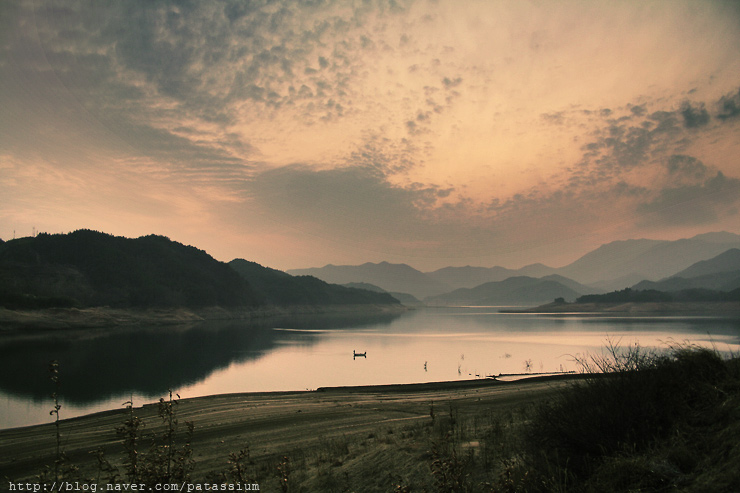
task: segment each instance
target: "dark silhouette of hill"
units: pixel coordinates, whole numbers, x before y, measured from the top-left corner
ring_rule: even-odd
[[[643,290],[625,288],[625,289],[604,294],[594,295],[585,295],[578,298],[575,303],[642,303],[665,302],[704,302],[727,301],[740,301],[740,288],[727,292],[704,289],[686,289],[670,292],[660,291],[651,289]]]
[[[557,281],[550,279],[539,279],[526,276],[515,276],[502,281],[485,283],[473,288],[461,288],[442,295],[426,298],[425,303],[432,305],[494,305],[502,303],[534,303],[552,300],[558,298],[563,298],[567,300],[573,300],[581,294]]]
[[[248,308],[271,305],[400,304],[391,295],[331,285],[312,277],[296,277],[243,260],[236,260],[229,264],[218,261],[202,250],[173,241],[165,237],[153,235],[131,239],[88,230],[81,230],[68,234],[44,234],[0,243],[0,306],[15,309],[27,309],[57,307],[90,307],[107,306],[115,308],[183,307],[188,308],[220,307],[227,308]]]
[[[278,305],[303,305],[368,304],[399,304],[398,300],[386,292],[376,292],[371,290],[330,284],[312,276],[295,276],[242,259],[235,259],[227,264],[247,281],[256,290],[262,294],[268,303]]]
[[[429,276],[405,264],[392,264],[387,262],[375,263],[367,263],[356,266],[342,266],[330,265],[320,268],[297,269],[286,271],[292,275],[311,275],[329,283],[340,284],[346,284],[356,282],[363,282],[375,285],[389,292],[408,293],[418,298],[440,294],[452,290],[449,286],[436,280]]]
[[[423,305],[423,303],[413,295],[407,293],[393,292],[388,293],[399,301],[405,306],[410,307]],[[343,286],[361,289],[365,289],[370,291],[381,292],[385,293],[386,291],[379,287],[369,283],[359,282],[355,283],[351,283],[343,284]]]
[[[379,287],[369,283],[361,282],[354,282],[350,283],[346,283],[341,286],[359,289],[364,289],[370,291],[381,293],[388,292],[383,289]]]
[[[49,306],[173,307],[203,307],[207,306],[240,307],[254,306],[264,303],[264,299],[227,265],[214,259],[204,251],[171,240],[165,237],[152,235],[133,239],[118,237],[90,230],[80,230],[67,234],[45,234],[8,241],[0,246],[0,298],[5,306],[24,308],[35,308]]]

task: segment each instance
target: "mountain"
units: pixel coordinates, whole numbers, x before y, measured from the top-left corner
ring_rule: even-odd
[[[409,293],[420,299],[437,296],[461,288],[472,288],[490,282],[500,282],[512,277],[544,278],[553,275],[561,276],[579,284],[573,291],[584,294],[596,294],[625,288],[645,280],[656,281],[671,275],[699,261],[709,259],[731,248],[740,248],[740,235],[727,232],[713,232],[675,241],[644,239],[635,239],[612,242],[601,246],[568,265],[556,269],[537,262],[518,269],[510,269],[498,266],[492,267],[445,267],[434,271],[423,273],[405,264],[370,263],[354,266],[345,266],[328,265],[322,268],[296,269],[287,271],[293,275],[312,275],[327,282],[339,284],[358,283],[371,283],[390,293]]]
[[[81,230],[68,234],[46,234],[7,241],[0,246],[0,298],[4,305],[30,308],[48,306],[172,307],[184,306],[193,307],[213,306],[234,307],[254,306],[263,303],[262,297],[227,265],[214,259],[204,251],[172,241],[165,237],[152,235],[133,239],[123,238],[89,230]]]
[[[633,286],[634,290],[645,290],[650,289],[671,292],[689,289],[705,289],[729,292],[740,287],[740,249],[734,248],[726,251],[719,255],[708,260],[701,261],[694,264],[670,277],[657,281],[643,281]]]
[[[321,268],[297,269],[286,271],[292,275],[311,275],[329,283],[342,284],[361,282],[372,284],[381,288],[388,292],[395,292],[408,293],[418,298],[437,295],[451,290],[450,286],[435,279],[405,264],[392,264],[387,262],[375,263],[368,263],[356,266],[336,266],[331,264]]]
[[[165,237],[152,235],[131,239],[88,230],[80,230],[66,235],[41,234],[0,243],[0,306],[17,309],[108,306],[118,308],[175,307],[197,308],[208,307],[240,308],[273,305],[400,304],[392,295],[333,285],[312,277],[297,277],[244,260],[238,259],[229,264],[218,261],[202,250],[173,241]]]
[[[257,291],[262,295],[266,303],[283,306],[288,305],[325,305],[348,304],[397,304],[400,302],[388,293],[331,284],[311,276],[301,276],[295,277],[284,272],[262,266],[260,264],[242,259],[234,259],[228,265],[233,269]]]
[[[628,303],[669,303],[674,302],[685,303],[708,302],[736,302],[740,301],[740,288],[725,292],[700,288],[683,289],[669,292],[650,289],[640,290],[626,288],[624,289],[604,294],[592,295],[585,295],[580,297],[576,300],[576,304],[608,303],[611,304],[617,303],[621,304]]]
[[[554,281],[559,283],[567,287],[580,294],[599,294],[604,292],[603,290],[597,289],[591,286],[584,285],[573,280],[557,274],[552,274],[546,276],[540,277],[541,280]]]
[[[707,233],[699,234],[693,237],[693,239],[712,243],[725,244],[730,244],[738,242],[739,235],[729,232],[723,231],[721,232],[711,232]]]
[[[541,263],[535,263],[523,267],[517,270],[518,275],[541,278],[549,275],[556,274],[558,269],[547,266]]]
[[[740,235],[724,232],[699,235],[692,238],[673,241],[640,239],[636,240],[617,241],[604,245],[585,255],[571,264],[558,269],[557,273],[585,284],[594,285],[606,290],[623,288],[644,280],[654,281],[667,277],[700,261],[709,259],[731,248],[740,248]]]
[[[539,279],[526,276],[517,276],[501,281],[484,283],[474,288],[460,288],[449,293],[427,298],[423,301],[429,305],[494,305],[502,303],[533,303],[548,302],[561,297],[572,301],[582,294],[553,279]]]
[[[462,288],[471,288],[487,282],[493,282],[502,281],[508,278],[518,276],[541,277],[555,273],[556,269],[540,264],[532,264],[519,269],[510,269],[498,266],[489,268],[468,266],[460,267],[447,267],[431,272],[425,273],[430,277],[445,285],[453,289]]]
[[[435,271],[426,273],[430,277],[443,284],[449,286],[453,289],[464,288],[471,288],[487,282],[500,281],[517,274],[515,270],[499,267],[493,267],[489,268],[483,267],[465,266],[463,267],[447,267],[439,269]]]
[[[692,278],[707,275],[720,273],[740,270],[740,249],[736,248],[732,248],[710,259],[698,262],[670,277]]]
[[[417,307],[424,305],[421,301],[412,295],[407,293],[393,292],[387,294],[390,294],[394,298],[401,302],[404,306],[411,307]],[[361,289],[365,289],[371,291],[386,293],[386,291],[379,287],[372,284],[359,282],[361,283],[353,283],[343,284],[343,286]]]
[[[655,290],[663,292],[673,292],[694,289],[702,289],[727,292],[740,288],[740,270],[703,275],[690,278],[678,277],[672,277],[658,281],[643,281],[634,285],[631,289],[638,290]]]

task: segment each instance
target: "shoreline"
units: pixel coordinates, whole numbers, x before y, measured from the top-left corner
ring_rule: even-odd
[[[411,308],[401,305],[386,305],[369,304],[365,305],[320,305],[268,306],[249,308],[229,309],[214,307],[196,309],[184,308],[165,308],[133,309],[102,307],[76,308],[51,308],[35,310],[12,310],[0,307],[0,334],[17,331],[107,328],[118,326],[130,327],[147,325],[156,326],[191,324],[210,321],[239,321],[252,322],[274,317],[308,315],[385,314],[403,313]]]
[[[490,377],[469,379],[405,383],[354,385],[320,387],[313,389],[238,392],[201,395],[179,399],[181,403],[206,400],[256,398],[274,398],[286,396],[309,396],[315,394],[330,396],[344,394],[350,395],[373,394],[379,393],[392,395],[405,393],[442,392],[469,390],[473,390],[490,386],[507,385],[518,383],[523,384],[546,381],[570,380],[581,379],[584,375],[571,371],[567,372],[525,373],[505,374]],[[126,409],[121,407],[93,411],[61,419],[60,424],[71,423],[101,417],[126,413]],[[16,430],[47,427],[54,424],[50,421],[46,422],[6,427],[0,427],[0,440],[4,432]],[[135,407],[135,409],[144,409],[157,406],[158,401],[153,398]],[[59,414],[64,415],[63,411]]]
[[[740,302],[734,301],[720,301],[718,302],[629,302],[599,303],[551,303],[531,308],[516,310],[501,309],[498,313],[515,314],[541,314],[566,316],[570,315],[615,316],[667,316],[671,315],[678,316],[695,316],[706,317],[740,316]]]
[[[501,411],[511,410],[552,396],[578,375],[557,376],[553,377],[534,377],[513,381],[483,379],[409,384],[348,387],[330,387],[309,391],[264,392],[211,395],[178,400],[178,419],[183,423],[190,421],[194,422],[193,449],[198,453],[199,475],[227,468],[229,454],[239,451],[248,443],[254,460],[267,460],[277,455],[309,450],[331,439],[365,438],[430,420],[430,408],[443,415],[453,407],[461,414],[474,413],[486,409]],[[114,409],[62,420],[58,423],[67,457],[84,472],[94,471],[97,463],[92,451],[103,450],[109,458],[118,461],[121,457],[121,441],[115,432],[127,415],[127,409]],[[16,481],[31,479],[46,465],[53,463],[55,455],[55,423],[49,423],[0,430],[0,476]],[[149,434],[161,426],[156,402],[133,408],[135,414],[148,424],[143,430]]]

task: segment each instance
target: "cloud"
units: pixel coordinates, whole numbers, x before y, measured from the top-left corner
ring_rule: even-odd
[[[740,105],[736,76],[737,17],[716,1],[697,11],[691,2],[637,8],[629,3],[591,8],[588,2],[548,4],[520,2],[273,0],[180,3],[136,0],[129,2],[12,2],[5,7],[1,43],[0,152],[14,169],[53,169],[67,178],[70,201],[93,185],[135,175],[136,196],[191,196],[187,211],[232,206],[248,231],[253,210],[307,236],[391,245],[396,251],[436,253],[501,251],[586,233],[616,219],[632,226],[638,216],[650,218],[654,225],[681,222],[668,216],[687,202],[697,204],[684,222],[696,224],[729,214],[713,196],[729,201],[739,172],[732,158]],[[5,207],[25,207],[28,203],[16,201]]]
[[[463,81],[462,77],[457,77],[453,79],[449,78],[450,77],[446,77],[442,80],[443,86],[447,89],[452,89],[459,86],[462,82]]]
[[[708,124],[710,120],[710,116],[703,103],[699,103],[695,108],[690,102],[686,101],[682,106],[680,112],[684,120],[684,125],[688,128],[697,128]]]
[[[629,174],[642,173],[636,177],[652,176],[649,170],[659,174],[664,166],[675,176],[689,172],[696,172],[702,164],[694,157],[683,153],[704,135],[701,131],[711,131],[710,118],[704,103],[684,101],[678,109],[661,109],[658,103],[627,104],[624,111],[601,112],[592,131],[589,141],[581,146],[583,154],[578,167],[574,169],[573,177],[579,187],[585,183],[584,179],[591,182],[622,180]],[[563,120],[562,114],[543,115],[549,122]],[[657,107],[651,111],[650,106]]]
[[[671,155],[667,162],[666,166],[668,173],[671,177],[679,180],[684,179],[695,181],[702,180],[707,174],[709,170],[701,161],[694,157],[685,155]]]
[[[719,109],[717,116],[720,120],[728,120],[740,117],[740,89],[738,89],[737,93],[725,95],[718,101],[717,105]]]
[[[630,107],[630,111],[635,115],[639,117],[642,116],[646,113],[646,108],[644,104],[642,105],[631,105]]]
[[[740,180],[726,177],[723,173],[717,171],[717,174],[698,184],[661,189],[655,198],[638,206],[637,211],[641,216],[640,223],[645,226],[657,225],[664,226],[710,225],[725,214],[737,215],[736,207],[740,202]]]
[[[624,227],[670,228],[680,226],[710,225],[734,215],[740,202],[740,180],[706,164],[689,150],[698,151],[703,141],[716,133],[705,104],[700,101],[684,102],[672,109],[666,102],[650,100],[604,111],[573,109],[540,114],[544,125],[572,128],[579,115],[585,115],[591,127],[587,140],[581,146],[582,155],[577,164],[566,167],[549,178],[504,200],[494,199],[489,203],[488,210],[495,224],[517,220],[524,226],[531,217],[539,215],[542,224],[556,224],[563,228],[573,228],[560,218],[567,216],[584,228],[603,228],[605,224],[620,223]],[[721,99],[731,113],[734,93]],[[725,157],[721,164],[732,167]]]
[[[430,226],[425,214],[426,207],[450,192],[435,187],[416,184],[406,187],[389,184],[377,167],[359,166],[322,170],[316,170],[303,165],[293,165],[266,171],[255,176],[248,186],[248,195],[265,214],[281,222],[293,224],[308,233],[375,243],[380,242],[394,243],[414,239]]]

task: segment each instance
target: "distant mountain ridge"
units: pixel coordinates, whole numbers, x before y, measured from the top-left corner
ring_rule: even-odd
[[[526,276],[514,276],[501,281],[485,283],[473,288],[460,288],[448,293],[424,299],[425,303],[432,305],[462,305],[489,306],[504,303],[539,303],[560,298],[570,301],[574,300],[583,293],[576,291],[553,278],[534,278]],[[573,285],[578,285],[573,281],[567,280]],[[592,291],[588,288],[584,287],[584,291]]]
[[[366,282],[380,287],[389,292],[403,292],[411,294],[420,299],[438,296],[462,288],[470,289],[489,282],[499,282],[511,277],[524,276],[538,278],[556,275],[580,285],[575,291],[581,294],[596,294],[630,287],[642,281],[657,281],[688,267],[697,262],[709,259],[731,248],[740,248],[740,235],[727,232],[716,232],[697,235],[691,238],[671,241],[667,240],[637,239],[615,241],[601,246],[566,266],[555,268],[538,263],[515,269],[510,269],[498,266],[490,267],[446,267],[431,272],[423,273],[405,264],[367,263],[357,266],[341,266],[329,265],[319,268],[289,270],[291,274],[310,274],[328,282],[343,284],[355,282]]]
[[[460,288],[470,288],[488,282],[493,282],[502,281],[508,278],[518,276],[540,277],[555,274],[557,269],[538,263],[526,266],[519,269],[510,269],[498,266],[488,268],[468,266],[462,267],[447,267],[431,272],[427,273],[428,276],[438,281],[455,289]]]
[[[0,242],[0,306],[24,306],[34,308],[49,306],[174,307],[220,306],[225,307],[250,307],[267,305],[358,304],[419,304],[419,299],[442,304],[458,303],[471,304],[532,303],[561,298],[567,299],[628,288],[667,291],[698,289],[732,291],[740,285],[740,235],[725,232],[709,233],[674,241],[640,239],[620,241],[605,244],[564,267],[554,268],[535,263],[515,270],[499,267],[449,267],[425,274],[406,264],[368,263],[356,266],[335,266],[282,272],[240,258],[227,264],[216,260],[202,250],[175,242],[166,237],[153,235],[130,239],[87,230],[80,230],[66,235],[40,234],[34,237]]]
[[[410,307],[424,305],[421,301],[412,295],[407,293],[393,292],[388,292],[377,286],[367,283],[359,282],[361,283],[353,283],[343,284],[342,286],[377,292],[387,293],[399,301],[405,306]]]
[[[675,274],[670,277],[676,277],[691,278],[700,276],[740,270],[740,249],[736,248],[732,248],[710,259],[700,261]]]
[[[724,232],[699,235],[692,238],[672,241],[662,240],[637,240],[615,241],[602,246],[564,267],[558,269],[558,273],[581,283],[595,285],[605,290],[620,289],[631,286],[638,282],[645,280],[655,281],[671,275],[699,261],[710,259],[731,248],[740,248],[740,235]]]
[[[242,259],[235,259],[227,264],[246,280],[257,292],[261,293],[266,303],[283,306],[288,305],[313,305],[366,304],[371,303],[382,304],[396,304],[400,303],[391,294],[366,289],[342,286],[328,283],[311,276],[292,276],[284,272],[262,266],[260,264]]]
[[[392,264],[387,262],[373,263],[368,262],[358,266],[341,266],[329,265],[319,268],[297,269],[288,270],[287,273],[295,276],[302,275],[310,275],[334,284],[347,284],[357,282],[365,282],[379,287],[388,292],[394,292],[407,293],[419,298],[440,294],[451,290],[450,286],[431,277],[405,264]]]
[[[740,249],[732,248],[711,259],[700,261],[673,275],[658,281],[642,281],[632,287],[636,290],[645,290],[649,289],[668,292],[672,292],[690,289],[705,289],[728,292],[740,288]]]

